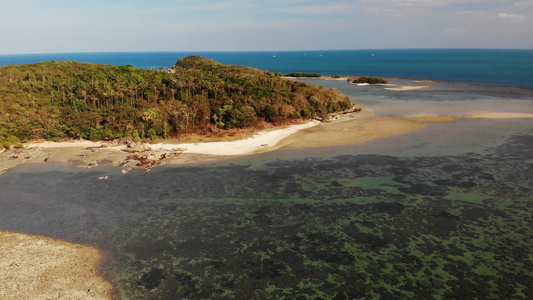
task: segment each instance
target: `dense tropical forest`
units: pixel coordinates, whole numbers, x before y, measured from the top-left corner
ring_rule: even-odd
[[[303,77],[318,78],[322,76],[322,75],[318,73],[314,73],[298,72],[292,72],[287,74],[284,76],[291,77]]]
[[[350,99],[336,90],[329,90],[312,85],[283,78],[283,75],[242,66],[226,65],[198,56],[192,56],[178,60],[170,71],[137,69],[132,66],[115,66],[62,61],[0,67],[0,148],[13,146],[32,139],[58,140],[76,138],[95,140],[113,139],[130,136],[170,138],[188,132],[207,134],[216,130],[252,126],[260,121],[272,122],[278,119],[325,117],[330,113],[346,109],[352,105]]]
[[[383,78],[377,77],[362,76],[353,80],[352,83],[359,83],[378,84],[386,84],[389,82]]]

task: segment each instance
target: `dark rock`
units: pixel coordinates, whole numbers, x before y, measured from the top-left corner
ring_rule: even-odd
[[[151,290],[157,288],[161,283],[161,282],[165,277],[161,270],[157,268],[153,267],[149,272],[144,273],[140,280],[137,283],[138,285],[143,286],[147,289]]]

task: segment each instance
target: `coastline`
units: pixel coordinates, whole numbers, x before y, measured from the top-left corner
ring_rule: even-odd
[[[311,128],[322,124],[314,119],[305,123],[267,129],[256,133],[248,138],[232,141],[226,141],[191,143],[174,143],[138,144],[134,146],[138,148],[129,152],[128,145],[118,145],[112,142],[98,141],[67,141],[63,142],[37,141],[26,143],[22,149],[12,149],[0,153],[0,174],[4,173],[13,168],[20,165],[50,162],[58,162],[68,164],[79,163],[79,167],[88,168],[97,167],[100,162],[111,162],[112,165],[123,169],[124,174],[137,167],[147,169],[163,165],[167,163],[178,164],[186,164],[203,162],[226,157],[252,154],[276,150],[283,146],[279,142],[299,131]],[[362,108],[360,112],[342,115],[344,119],[348,115],[362,117],[368,117],[373,115],[371,111],[362,105],[357,106]],[[340,119],[337,115],[333,119]],[[330,123],[338,122],[334,120]]]
[[[519,113],[482,111],[465,114],[449,115],[419,114],[398,118],[375,116],[371,110],[363,105],[357,104],[361,108],[361,112],[336,115],[331,121],[325,122],[312,121],[280,128],[274,128],[258,132],[248,138],[232,141],[189,143],[162,143],[137,145],[139,150],[127,151],[128,146],[115,144],[108,142],[77,141],[57,142],[44,141],[25,144],[23,149],[16,149],[0,152],[0,175],[19,165],[55,162],[70,164],[78,163],[81,168],[95,168],[102,162],[109,162],[116,167],[123,168],[122,173],[124,174],[135,168],[149,169],[169,163],[179,165],[205,162],[227,157],[254,154],[272,151],[282,148],[301,148],[335,146],[364,143],[375,139],[393,136],[421,130],[434,123],[458,121],[463,118],[478,119],[533,118],[533,114]]]
[[[348,83],[359,86],[385,86],[384,90],[398,91],[402,92],[403,91],[420,90],[433,88],[431,85],[400,85],[391,83],[379,84],[370,84],[366,83],[358,84],[350,82]],[[329,75],[323,75],[320,77],[283,77],[286,78],[296,80],[308,79],[313,80],[322,80],[345,81],[349,81],[354,78],[361,77],[359,76],[344,76],[336,77]],[[388,79],[400,79],[411,80],[417,83],[426,83],[437,82],[433,80],[413,79],[406,78],[386,77],[381,78]]]
[[[153,144],[148,145],[154,150],[171,150],[177,147],[181,148],[183,154],[201,154],[223,156],[234,156],[255,153],[265,149],[273,150],[279,142],[285,138],[302,130],[314,127],[320,124],[318,121],[313,120],[306,123],[294,125],[288,127],[259,132],[248,138],[235,141],[196,143],[167,144],[163,143]]]
[[[466,86],[482,86],[494,88],[509,88],[521,90],[524,89],[533,91],[533,86],[529,85],[518,85],[514,84],[490,82],[476,81],[466,81],[447,79],[426,79],[418,77],[408,77],[386,76],[378,76],[388,80],[404,80],[419,83],[429,84],[434,83],[443,83],[456,84]],[[364,75],[341,75],[341,77],[336,78],[331,75],[323,75],[320,77],[315,78],[309,77],[285,77],[287,78],[303,80],[321,80],[344,81],[362,76]],[[433,86],[400,85],[392,84],[377,84],[372,86],[391,86],[394,90],[399,91],[415,90],[431,88]],[[404,86],[404,90],[399,90],[396,88],[400,88]]]
[[[45,237],[0,230],[0,250],[2,257],[0,264],[0,299],[14,299],[111,299],[111,293],[112,285],[101,277],[95,270],[95,264],[99,261],[100,257],[98,250],[89,246],[57,240]]]

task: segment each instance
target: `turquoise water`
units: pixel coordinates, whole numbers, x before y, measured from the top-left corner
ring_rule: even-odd
[[[284,73],[297,71],[306,72],[316,72],[326,75],[365,75],[391,77],[416,78],[453,81],[485,83],[529,87],[533,87],[533,50],[471,49],[419,49],[415,50],[364,50],[265,52],[170,52],[76,53],[46,54],[0,55],[0,65],[32,63],[53,60],[62,60],[120,65],[130,64],[140,68],[170,67],[180,58],[193,54],[201,55],[223,63],[243,65]]]

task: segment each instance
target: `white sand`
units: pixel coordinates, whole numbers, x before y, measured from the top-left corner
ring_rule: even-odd
[[[409,86],[399,86],[391,88],[385,88],[386,90],[401,91],[417,90],[422,89],[426,89],[432,87],[430,86],[413,86],[407,85]]]
[[[311,121],[304,124],[292,125],[285,128],[259,132],[250,138],[241,140],[226,142],[191,143],[173,144],[160,143],[147,145],[154,151],[161,150],[186,149],[182,153],[217,155],[222,156],[240,155],[252,153],[267,147],[272,147],[285,138],[300,130],[312,127],[321,123],[317,121]],[[101,147],[105,147],[105,142],[94,142],[85,140],[83,141],[53,142],[50,141],[27,143],[24,148],[39,148],[43,149],[56,148],[86,148],[91,147],[96,148]],[[125,146],[116,146],[112,147],[105,148],[119,151]]]
[[[176,148],[187,149],[182,152],[184,153],[204,154],[213,155],[220,155],[224,156],[239,155],[252,153],[266,147],[273,147],[285,138],[295,133],[300,130],[313,127],[321,123],[317,121],[312,121],[304,124],[294,125],[281,129],[261,132],[247,139],[228,142],[193,143],[175,144],[165,144],[161,143],[148,145],[154,150],[171,150]]]

